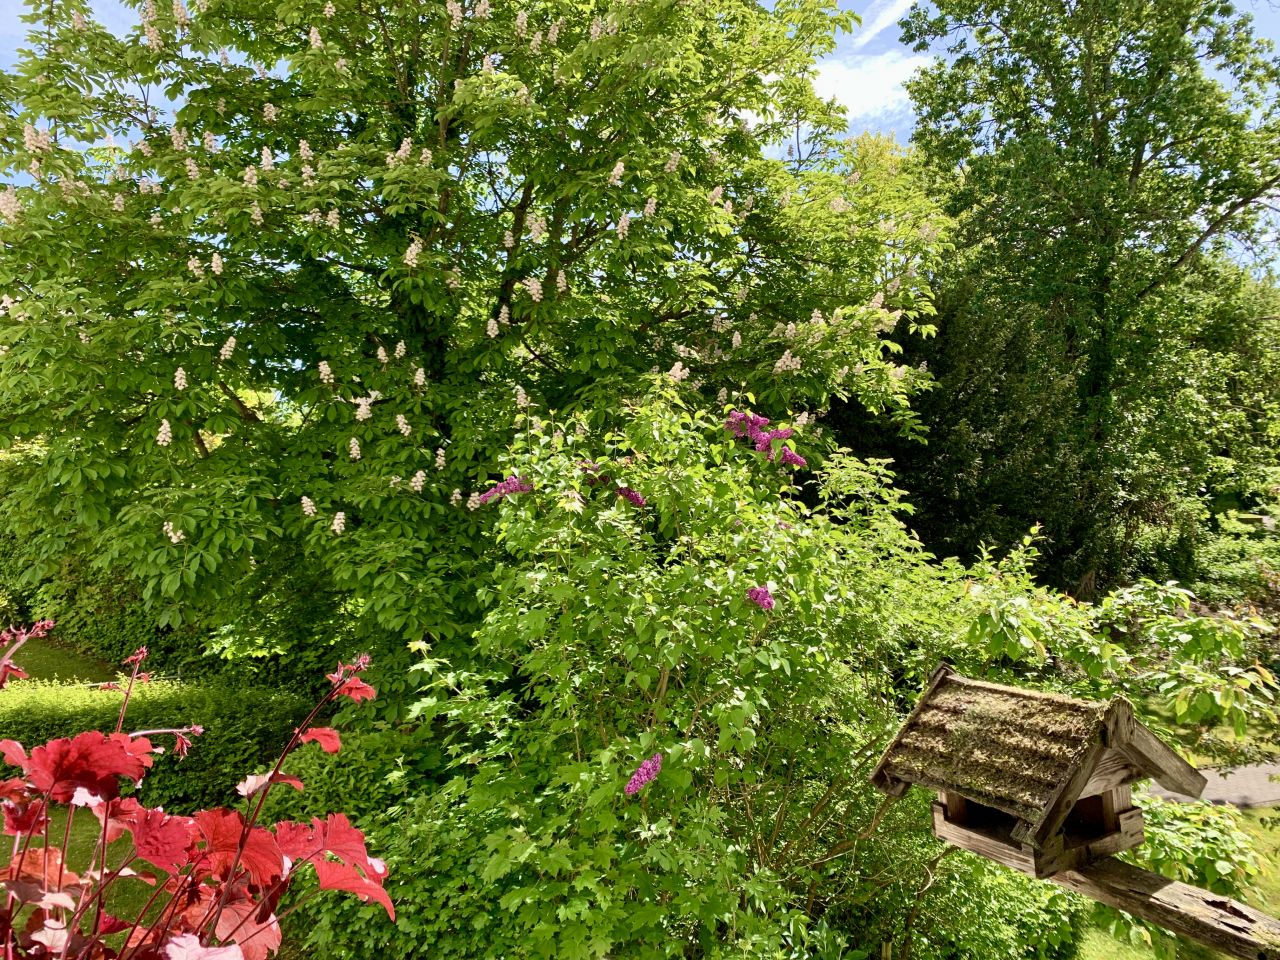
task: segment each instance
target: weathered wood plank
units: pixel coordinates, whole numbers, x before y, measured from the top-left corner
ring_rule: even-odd
[[[1170,790],[1193,797],[1199,797],[1203,791],[1207,781],[1203,775],[1144,726],[1137,724],[1128,742],[1119,744],[1120,748],[1138,764],[1145,767],[1160,784]]]
[[[1081,798],[1101,794],[1116,787],[1149,778],[1149,774],[1134,764],[1120,749],[1107,749],[1093,770],[1091,778],[1081,791]]]
[[[1076,892],[1149,921],[1166,929],[1243,960],[1280,960],[1280,921],[1242,903],[1134,867],[1112,858],[1106,858],[1053,876],[1053,881]]]

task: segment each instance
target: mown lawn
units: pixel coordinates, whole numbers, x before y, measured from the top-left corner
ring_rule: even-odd
[[[1263,872],[1254,891],[1248,899],[1255,905],[1274,914],[1280,909],[1280,828],[1263,825],[1262,820],[1280,818],[1280,807],[1245,811],[1245,827],[1254,839],[1259,857],[1263,864]],[[1135,946],[1112,937],[1104,930],[1095,928],[1089,931],[1081,947],[1080,960],[1154,960],[1155,954],[1151,947]],[[1181,960],[1229,960],[1225,955],[1189,942],[1180,944],[1178,955]]]
[[[28,641],[17,653],[13,661],[33,678],[47,680],[101,682],[114,679],[117,669],[104,661],[84,655],[70,648],[46,639]]]

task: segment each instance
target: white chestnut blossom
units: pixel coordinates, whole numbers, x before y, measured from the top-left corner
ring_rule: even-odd
[[[521,11],[516,15],[515,26],[515,30],[517,37],[523,39],[527,33],[528,21],[528,15],[526,11]]]
[[[177,544],[181,542],[185,539],[185,533],[176,529],[174,525],[171,521],[165,521],[163,525],[163,532],[173,544]]]
[[[447,0],[446,5],[446,9],[450,18],[452,27],[457,28],[461,25],[463,18],[463,13],[461,5],[457,0]]]
[[[274,104],[267,102],[263,104],[262,112],[263,120],[267,123],[273,123],[277,120],[278,112]],[[269,169],[268,165],[264,164],[264,168]]]
[[[657,201],[656,197],[650,197],[646,202],[644,209],[644,217],[652,217],[656,213],[657,205]]]
[[[10,184],[0,195],[0,216],[10,221],[16,220],[21,212],[21,203],[12,184]]]
[[[679,166],[682,156],[681,151],[677,150],[673,150],[664,166],[664,173],[670,174],[676,172]]]
[[[340,217],[339,212],[335,209],[333,209],[328,212],[325,219],[327,224],[330,228],[335,230],[340,227]]]
[[[553,46],[557,44],[562,22],[562,18],[558,18],[549,28],[547,34],[547,40],[549,44]]]
[[[229,336],[220,349],[219,354],[220,361],[225,362],[230,360],[235,351],[237,342],[235,336]]]
[[[444,470],[446,465],[446,456],[444,447],[438,447],[435,452],[435,468],[438,472]]]
[[[418,470],[411,479],[409,485],[414,492],[420,493],[425,486],[426,474],[424,470]]]
[[[541,302],[543,295],[543,291],[541,281],[535,277],[529,276],[523,282],[524,286],[531,298],[535,303]]]
[[[727,403],[727,389],[723,387],[717,391],[717,403],[722,406]]]
[[[477,510],[482,504],[480,492],[472,492],[468,497],[466,506],[468,510],[473,511]]]
[[[716,186],[710,193],[708,199],[713,205],[719,203],[723,194],[724,190],[723,186]]]
[[[499,324],[504,325],[509,325],[510,321],[510,315],[508,306],[504,303],[500,309],[497,318]]]
[[[543,36],[541,30],[537,30],[532,36],[530,40],[530,52],[535,55],[540,52]]]
[[[172,430],[168,419],[163,419],[159,428],[156,439],[157,446],[166,447],[172,443]]]
[[[678,383],[688,379],[690,373],[689,369],[685,367],[681,361],[677,361],[668,373],[668,376],[674,381]]]
[[[496,319],[491,316],[486,323],[486,333],[489,338],[497,338],[500,332],[499,325]]]
[[[259,203],[255,200],[251,205],[249,213],[254,224],[260,226],[263,224],[264,220],[263,214]]]
[[[512,232],[508,230],[504,232],[503,241],[503,246],[509,250],[513,248],[515,244],[515,241]]]
[[[608,180],[608,185],[615,187],[620,185],[624,171],[624,162],[619,160],[612,169],[610,176]]]
[[[624,213],[619,219],[616,229],[617,234],[620,239],[626,238],[629,232],[630,216]]]
[[[742,344],[742,339],[740,331],[735,330],[733,333],[731,343],[734,349],[740,348]]]
[[[319,31],[317,27],[312,25],[309,32],[309,42],[312,49],[323,49],[323,42]]]
[[[556,282],[557,292],[564,293],[567,289],[568,285],[566,275],[563,269],[557,271]]]
[[[335,513],[331,526],[332,531],[336,534],[341,534],[345,531],[346,521],[345,514],[342,510]]]
[[[332,18],[336,12],[335,4],[330,0],[326,4],[323,11],[325,18]]]
[[[396,414],[396,424],[399,431],[403,436],[407,437],[412,433],[412,428],[406,417],[402,414]]]
[[[243,182],[245,186],[252,188],[258,186],[258,171],[256,165],[248,165],[243,172]]]
[[[188,11],[182,0],[173,0],[172,7],[174,18],[178,26],[183,27],[189,25],[190,20]]]
[[[528,407],[529,403],[528,397],[524,389],[520,384],[515,387],[515,398],[517,407],[523,409]]]
[[[204,277],[204,268],[202,262],[195,256],[188,258],[187,265],[190,272],[197,277]]]
[[[202,143],[205,150],[212,153],[218,151],[218,143],[214,134],[210,131],[206,131],[203,135],[202,139]]]
[[[486,54],[482,60],[482,73],[488,75],[494,74],[495,68],[492,55]]]
[[[175,151],[184,152],[186,151],[187,132],[182,128],[175,125],[171,127],[169,133],[172,147]]]
[[[326,384],[334,384],[334,377],[328,361],[320,360],[317,366],[318,374],[321,381]]]
[[[414,378],[414,385],[420,388],[426,385],[426,373],[424,368],[420,367],[415,371]]]
[[[312,499],[307,496],[301,496],[301,508],[305,516],[310,517],[314,517],[317,512],[316,507]]]
[[[421,239],[415,236],[411,242],[404,255],[403,262],[411,268],[416,266],[423,247]]]
[[[274,163],[274,157],[269,147],[263,146],[261,154],[261,167],[263,171],[269,171],[273,169]]]
[[[215,275],[221,275],[223,271],[224,263],[219,253],[215,252],[211,255],[210,268]]]
[[[355,436],[349,439],[348,449],[350,460],[357,461],[361,459],[361,449],[359,441]]]
[[[174,376],[174,385],[176,390],[181,391],[187,389],[188,383],[185,371],[182,367],[178,367],[175,371]]]
[[[385,365],[389,362],[389,356],[385,348],[381,345],[379,345],[376,352],[376,355],[379,362]]]
[[[795,372],[799,371],[801,364],[800,359],[792,355],[791,351],[788,348],[774,365],[774,373]]]

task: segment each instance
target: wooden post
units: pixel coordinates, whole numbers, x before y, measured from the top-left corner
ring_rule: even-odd
[[[1251,907],[1225,897],[1145,871],[1109,857],[1052,876],[1054,882],[1090,898],[1122,910],[1241,960],[1280,960],[1280,921]]]

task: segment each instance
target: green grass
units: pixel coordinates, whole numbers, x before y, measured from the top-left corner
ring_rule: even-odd
[[[1273,914],[1280,908],[1280,827],[1263,825],[1263,818],[1275,819],[1280,816],[1280,808],[1243,811],[1244,827],[1254,840],[1256,850],[1263,865],[1263,871],[1248,899],[1254,905]],[[1079,960],[1154,960],[1154,949],[1144,945],[1136,946],[1113,937],[1105,930],[1096,927],[1087,931],[1080,948]],[[1230,960],[1225,955],[1188,941],[1179,941],[1178,960]]]
[[[47,639],[29,640],[21,647],[14,659],[15,663],[33,678],[47,680],[101,682],[114,679],[118,670],[110,664],[85,655]]]

